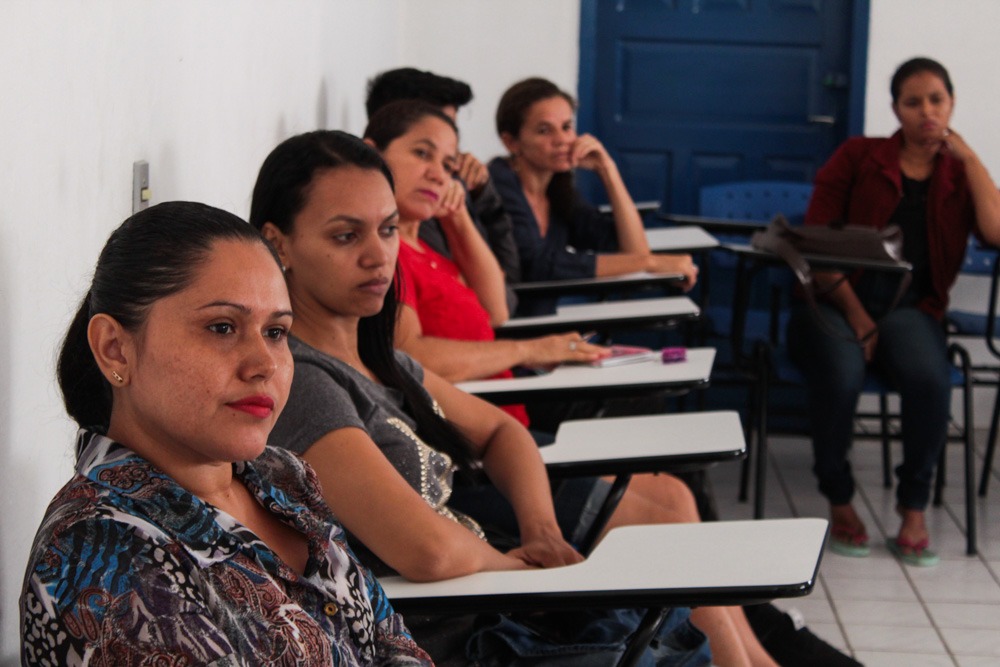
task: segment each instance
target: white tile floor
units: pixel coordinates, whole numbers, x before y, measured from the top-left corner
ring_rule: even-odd
[[[1000,500],[1000,464],[994,463],[994,475],[988,499],[978,499],[979,556],[965,556],[963,473],[960,445],[949,444],[948,478],[943,507],[928,509],[932,546],[942,556],[942,562],[935,568],[916,568],[899,564],[888,552],[883,542],[898,529],[893,491],[882,488],[880,448],[874,441],[857,441],[851,456],[859,488],[856,506],[867,524],[873,547],[870,558],[846,558],[828,551],[823,557],[817,586],[809,597],[775,602],[782,608],[797,608],[812,631],[869,666],[948,666],[971,667],[1000,665]],[[766,516],[771,517],[800,516],[827,516],[827,505],[818,492],[811,471],[811,451],[805,438],[775,437],[771,440]],[[739,471],[736,463],[712,468],[711,476],[722,519],[751,518],[751,506],[736,501],[735,490]]]

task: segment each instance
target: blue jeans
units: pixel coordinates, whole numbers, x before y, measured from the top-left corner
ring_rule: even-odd
[[[479,667],[602,667],[615,665],[625,648],[628,640],[640,622],[643,612],[636,610],[579,610],[538,614],[515,614],[511,616],[486,615],[466,645],[467,656]],[[642,667],[698,667],[711,664],[711,655],[706,636],[690,623],[688,608],[676,608],[671,610],[650,646],[642,655],[638,663]]]
[[[946,441],[951,399],[950,372],[943,329],[939,322],[911,305],[902,305],[878,319],[878,339],[872,364],[890,386],[900,394],[903,450],[903,463],[896,468],[898,504],[904,508],[922,510],[928,505],[934,467]],[[819,327],[808,307],[802,305],[795,308],[788,329],[788,347],[791,358],[806,378],[815,466],[820,491],[834,505],[846,504],[852,500],[855,485],[847,455],[852,442],[854,417],[868,367],[864,361],[862,348],[857,344],[828,335]],[[819,304],[826,319],[847,337],[855,335],[840,312],[833,305]],[[868,310],[876,320],[881,315],[878,304]],[[864,292],[859,290],[859,296],[865,303]]]

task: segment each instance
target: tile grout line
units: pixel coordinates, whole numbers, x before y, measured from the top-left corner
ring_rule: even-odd
[[[946,619],[942,620],[943,625],[938,623],[930,610],[930,602],[918,589],[915,578],[910,574],[908,567],[898,561],[894,561],[931,626],[951,664],[960,665],[959,658],[946,639],[943,630],[948,624]],[[844,601],[836,597],[834,587],[827,581],[828,577],[821,574],[818,578],[819,587],[826,594],[826,601],[832,611],[834,621],[844,641],[846,650],[855,657],[858,652],[851,640],[839,604]],[[801,511],[796,502],[787,477],[779,466],[780,452],[769,449],[769,468],[773,470],[783,496],[793,516],[802,516]],[[882,504],[877,502],[871,494],[872,483],[858,485],[862,499],[876,527],[882,535],[887,534]],[[968,532],[963,526],[959,516],[964,517],[964,493],[961,508],[954,500],[942,502],[942,509],[960,535],[965,536]],[[982,563],[991,579],[1000,586],[1000,568],[993,568],[988,559],[988,553],[981,544],[975,559]],[[978,500],[980,510],[977,514],[977,526],[982,526],[989,513],[987,500]],[[1000,479],[1000,468],[994,464],[990,477]],[[977,460],[981,467],[983,456],[981,450],[977,448]],[[895,651],[871,649],[877,653],[892,653]],[[955,600],[955,604],[964,604],[962,600]],[[994,493],[1000,493],[999,489],[993,489]]]
[[[956,667],[960,667],[957,658],[952,650],[943,633],[930,611],[927,603],[904,564],[894,558],[894,560],[901,571],[903,577],[910,587],[935,633],[938,637],[948,656]],[[863,487],[859,486],[858,490],[873,520],[884,538],[889,539],[881,518],[875,511],[874,505]],[[946,508],[946,512],[954,523],[954,517]]]
[[[818,582],[825,594],[827,602],[830,607],[846,648],[852,658],[857,659],[857,651],[853,645],[844,625],[832,594],[831,588],[822,574],[818,574]],[[780,487],[793,516],[797,518],[800,514],[776,459],[771,453],[771,447],[768,447],[768,464],[773,470],[774,477]]]
[[[946,640],[944,631],[960,630],[964,628],[961,622],[956,625],[951,617],[952,611],[946,607],[940,611],[941,621],[936,621],[930,610],[930,604],[974,604],[963,596],[948,595],[949,588],[946,584],[943,589],[934,578],[925,581],[920,570],[911,568],[892,558],[894,566],[881,577],[899,587],[897,590],[910,600],[918,603],[926,621],[935,632],[931,635],[922,635],[928,639],[935,635],[940,643],[934,648],[927,646],[927,652],[916,650],[920,642],[908,649],[905,645],[889,648],[876,648],[877,641],[871,649],[859,650],[844,623],[850,620],[844,607],[851,600],[837,596],[836,579],[831,580],[822,567],[817,577],[817,589],[825,595],[824,604],[817,602],[816,613],[820,613],[829,620],[823,622],[830,640],[838,642],[845,653],[854,656],[871,652],[886,655],[896,653],[904,654],[908,651],[930,657],[948,655],[945,664],[961,665],[960,658]],[[777,512],[777,505],[784,501],[780,511],[794,517],[806,516],[823,516],[821,504],[814,502],[815,498],[805,493],[802,476],[808,472],[800,452],[786,452],[784,448],[803,444],[796,440],[779,447],[768,448],[767,469],[772,472],[780,492],[772,491],[769,495],[772,502],[767,507]],[[880,467],[877,448],[865,449],[865,455],[859,459],[864,465],[858,487],[861,494],[859,499],[870,516],[873,527],[881,535],[886,534],[888,527],[893,524],[894,515],[891,510],[891,492],[888,496],[881,488],[881,480],[875,478],[875,469]],[[952,478],[957,474],[961,477],[960,462],[952,463],[953,456],[949,456],[949,490],[942,505],[943,513],[936,513],[942,534],[947,535],[949,543],[959,540],[964,544],[964,537],[967,533],[960,520],[964,518],[964,479],[956,486]],[[949,556],[946,560],[962,569],[961,563],[966,562],[970,565],[969,570],[979,570],[980,566],[971,566],[972,561],[978,561],[986,568],[987,576],[981,583],[992,591],[993,585],[1000,585],[1000,553],[995,556],[993,565],[989,560],[997,543],[996,535],[983,533],[980,537],[980,544],[976,559]],[[982,531],[989,532],[988,528],[995,523],[990,517],[1000,511],[1000,483],[994,483],[993,498],[977,499],[979,510],[975,524]],[[990,607],[991,614],[998,605],[988,597],[975,603]],[[737,504],[734,499],[732,504],[742,515],[746,513],[746,505],[742,503]],[[991,478],[1000,478],[1000,466],[994,464],[991,471]],[[982,469],[982,449],[977,446],[977,468]],[[955,490],[962,492],[961,507],[956,501]],[[928,597],[922,594],[917,584],[928,587]],[[984,439],[985,432],[979,429],[977,440],[980,444]],[[954,641],[961,643],[961,634],[955,636]],[[910,623],[907,627],[927,627]],[[877,595],[873,597],[895,597],[891,594],[887,596]],[[980,613],[972,610],[973,617]],[[849,565],[846,572],[850,579]],[[913,614],[911,606],[907,614]],[[956,650],[962,650],[962,646],[956,646]],[[923,623],[914,618],[914,623]],[[994,640],[988,640],[991,647]],[[948,548],[950,555],[953,547]],[[904,575],[898,578],[897,573]]]
[[[948,657],[956,667],[960,666],[957,659],[930,612],[926,602],[915,585],[904,565],[898,561],[894,561],[916,598],[922,610],[938,638]],[[856,658],[857,653],[840,613],[832,588],[826,581],[824,576],[820,575],[820,583],[827,597],[827,601],[831,608],[838,627],[846,645],[852,656]],[[769,462],[774,470],[775,477],[794,516],[799,516],[798,510],[775,458],[770,455],[771,448],[769,447]],[[862,485],[858,484],[856,488],[876,525],[883,536],[887,534],[882,522]],[[946,511],[953,522],[958,523],[946,507]],[[878,652],[894,652],[892,651],[874,651]]]
[[[974,559],[982,563],[993,580],[1000,586],[1000,576],[995,572],[986,558],[980,545],[977,540],[977,553],[973,556],[966,556],[966,559],[970,561]],[[953,507],[951,503],[946,501],[942,504],[946,512],[961,530],[961,524],[959,515]],[[977,508],[976,516],[979,517],[981,508]]]

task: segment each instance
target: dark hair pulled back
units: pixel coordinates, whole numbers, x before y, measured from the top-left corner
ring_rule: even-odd
[[[304,207],[312,181],[319,172],[345,166],[352,166],[381,172],[393,188],[394,184],[390,170],[378,153],[356,137],[345,132],[330,130],[317,130],[288,138],[272,150],[262,164],[253,191],[249,223],[259,231],[269,221],[283,233],[290,233],[295,218]]]
[[[504,92],[498,104],[495,119],[498,135],[507,134],[517,139],[522,129],[531,106],[538,102],[554,98],[563,98],[575,111],[577,103],[572,96],[547,79],[537,77],[533,77],[515,83]],[[561,217],[572,218],[574,209],[577,204],[577,197],[572,170],[553,175],[546,192],[554,213]]]
[[[903,83],[911,76],[925,72],[931,73],[941,79],[949,95],[954,96],[953,86],[947,69],[940,63],[932,59],[924,57],[916,57],[905,62],[898,67],[891,80],[890,89],[893,104],[898,103]]]
[[[379,151],[384,151],[392,141],[406,133],[417,123],[427,117],[434,117],[446,123],[457,135],[458,131],[454,121],[445,114],[437,107],[423,100],[411,99],[393,101],[382,107],[372,115],[364,132],[364,137],[373,142]]]
[[[58,358],[57,375],[67,413],[81,426],[105,429],[109,426],[112,403],[111,386],[100,371],[89,345],[87,331],[91,318],[98,314],[108,314],[130,332],[140,331],[153,303],[186,287],[217,240],[237,240],[266,244],[258,232],[237,216],[204,204],[189,202],[165,202],[140,211],[126,220],[111,234],[98,259],[91,285],[67,332]]]
[[[366,107],[367,115],[371,118],[380,108],[394,101],[405,99],[420,99],[439,107],[452,106],[457,109],[470,102],[473,96],[470,86],[466,82],[409,67],[391,70],[381,73],[369,81],[367,90]]]
[[[314,178],[320,173],[343,167],[353,167],[378,171],[384,175],[390,187],[394,187],[391,173],[379,153],[372,147],[356,137],[341,131],[320,130],[291,137],[277,146],[265,159],[254,188],[250,218],[251,224],[259,230],[269,221],[285,234],[292,230],[295,218],[305,205]],[[397,270],[393,289],[389,290],[379,314],[360,319],[358,337],[359,354],[363,363],[384,385],[399,390],[404,395],[404,407],[416,422],[418,435],[437,449],[449,455],[455,463],[467,468],[472,462],[470,443],[455,427],[436,412],[423,387],[402,368],[395,357],[394,334],[398,304],[399,275]],[[441,113],[430,106],[435,116]]]

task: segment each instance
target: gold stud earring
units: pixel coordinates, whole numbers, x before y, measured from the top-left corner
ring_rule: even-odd
[[[116,371],[112,370],[111,373],[112,377],[119,383],[124,383],[124,378],[117,373]]]

